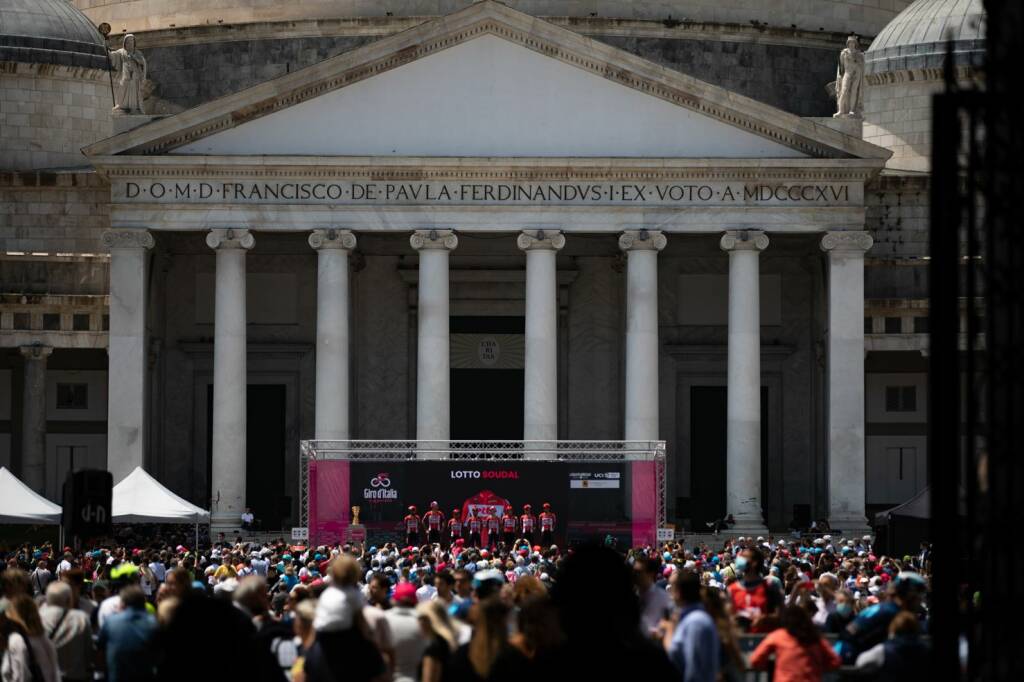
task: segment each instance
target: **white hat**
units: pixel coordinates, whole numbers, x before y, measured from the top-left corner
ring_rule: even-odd
[[[831,535],[825,535],[824,534],[822,539],[826,541],[831,541],[832,538]]]
[[[766,539],[764,537],[760,536],[759,535],[756,539],[757,542],[762,542]]]

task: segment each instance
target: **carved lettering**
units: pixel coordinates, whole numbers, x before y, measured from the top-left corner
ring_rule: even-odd
[[[695,205],[715,206],[773,204],[845,205],[859,196],[859,183],[770,183],[730,184],[726,181],[695,184],[667,182],[635,183],[613,182],[580,183],[560,182],[454,182],[432,181],[405,182],[349,181],[328,182],[308,181],[246,181],[236,182],[142,180],[125,181],[119,195],[121,202],[198,203],[315,204],[327,205],[446,204],[575,205],[594,203],[662,206]]]

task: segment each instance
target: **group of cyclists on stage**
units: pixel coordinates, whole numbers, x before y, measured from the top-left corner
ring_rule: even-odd
[[[447,519],[436,501],[432,501],[427,512],[420,516],[415,505],[410,505],[402,522],[407,546],[420,547],[421,530],[425,533],[428,544],[461,544],[475,548],[496,547],[500,541],[509,546],[518,539],[527,539],[532,546],[539,532],[541,546],[553,545],[556,525],[556,517],[549,503],[545,502],[539,515],[534,515],[531,504],[524,504],[521,515],[516,516],[510,505],[505,507],[500,514],[498,506],[482,507],[469,506],[465,514],[461,508],[454,508]]]

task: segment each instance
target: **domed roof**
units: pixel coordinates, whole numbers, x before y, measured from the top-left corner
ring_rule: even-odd
[[[982,0],[916,0],[887,25],[877,36],[865,54],[867,74],[942,67],[947,49],[947,41],[953,41],[954,63],[958,66],[981,66],[984,55],[985,17]]]
[[[108,69],[108,61],[102,36],[88,18],[66,0],[0,0],[0,61],[9,61]]]

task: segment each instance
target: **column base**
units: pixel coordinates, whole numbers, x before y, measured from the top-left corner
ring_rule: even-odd
[[[224,533],[228,541],[232,541],[235,535],[241,534],[244,535],[241,528],[241,521],[240,516],[232,514],[228,515],[220,515],[215,513],[211,514],[210,529],[211,541],[216,542],[217,533]]]
[[[742,521],[737,519],[736,525],[723,532],[733,536],[744,536],[742,537],[752,536],[756,537],[761,536],[766,537],[769,535],[769,531],[763,521],[759,522],[755,520]]]
[[[869,534],[873,536],[874,532],[869,525],[866,517],[859,515],[835,515],[829,517],[828,521],[831,529],[830,534],[834,536],[838,536],[846,538],[859,537]]]

